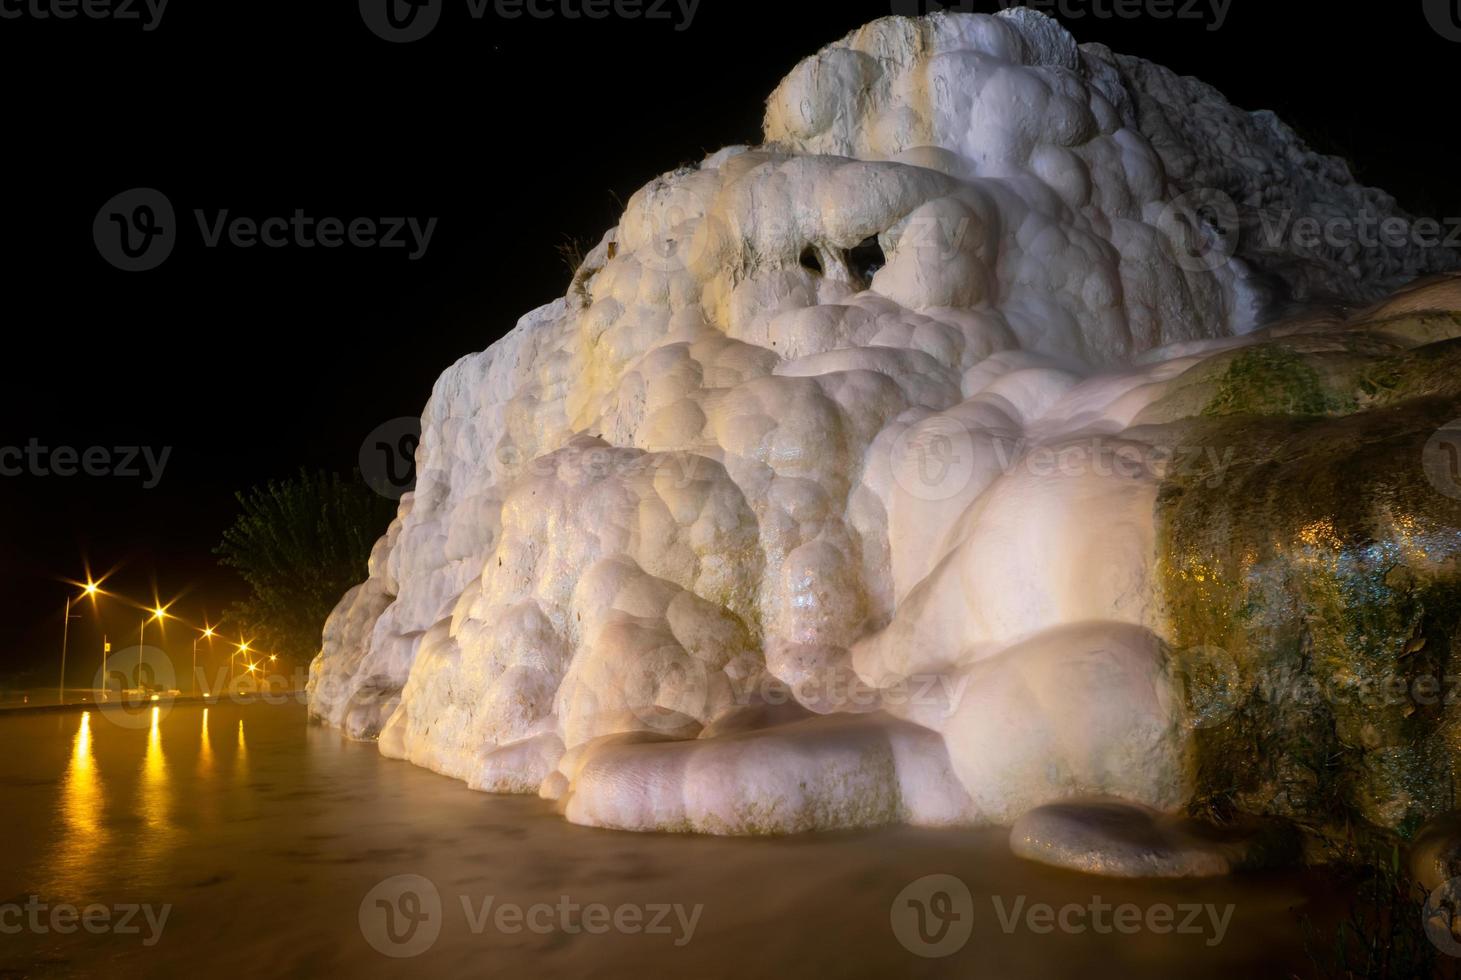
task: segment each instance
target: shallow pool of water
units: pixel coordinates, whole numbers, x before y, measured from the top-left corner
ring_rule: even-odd
[[[1328,884],[1318,875],[1292,873],[1185,882],[1131,882],[1090,878],[1026,863],[1009,856],[1003,831],[891,830],[752,840],[619,833],[569,825],[537,798],[489,796],[308,723],[301,704],[166,707],[117,720],[100,711],[0,715],[0,775],[6,844],[0,855],[0,976],[353,975],[635,976],[886,975],[982,977],[1198,977],[1310,975],[1297,917],[1325,900]]]

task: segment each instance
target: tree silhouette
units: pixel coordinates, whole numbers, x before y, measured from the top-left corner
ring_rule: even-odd
[[[370,549],[394,516],[396,503],[376,494],[356,475],[347,480],[334,473],[301,471],[298,476],[266,483],[235,495],[242,510],[214,550],[222,565],[236,569],[250,589],[250,596],[231,607],[229,618],[244,628],[256,649],[307,661],[318,651],[323,623],[342,593],[365,579]]]

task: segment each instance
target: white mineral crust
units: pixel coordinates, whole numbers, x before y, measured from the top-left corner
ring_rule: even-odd
[[[645,185],[577,271],[567,295],[525,316],[506,337],[443,373],[423,414],[417,485],[371,558],[369,580],[346,595],[330,618],[311,675],[311,712],[356,737],[379,737],[380,750],[494,792],[542,792],[577,822],[624,828],[759,833],[888,823],[1010,823],[1037,806],[1087,792],[1167,810],[1185,801],[1189,733],[1153,596],[1155,474],[1044,464],[1095,437],[1145,450],[1125,429],[1184,370],[1262,324],[1280,299],[1378,296],[1437,260],[1419,249],[1299,250],[1189,218],[1210,199],[1305,214],[1399,213],[1386,194],[1357,186],[1341,162],[1312,154],[1274,115],[1237,110],[1207,85],[1073,39],[1052,19],[1021,9],[1004,14],[880,19],[801,62],[768,99],[763,145],[730,147]]]

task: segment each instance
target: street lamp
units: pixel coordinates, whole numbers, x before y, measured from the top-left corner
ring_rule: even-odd
[[[65,603],[63,617],[63,642],[58,690],[58,704],[64,702],[64,695],[65,673],[69,639],[69,622],[71,618],[81,618],[70,613],[73,597],[68,591]],[[93,581],[88,574],[87,582],[82,587],[81,597],[91,598],[94,604],[96,596],[100,593],[99,583]]]
[[[241,655],[246,655],[250,648],[249,641],[243,640],[241,636],[240,642],[237,646],[235,653],[230,655],[230,689],[232,689],[235,683],[234,657]]]
[[[139,692],[142,684],[143,648],[145,644],[145,625],[152,620],[164,621],[167,617],[166,607],[155,603],[154,607],[150,611],[151,615],[143,617],[139,626],[139,638],[137,680]]]
[[[205,627],[200,631],[201,636],[194,638],[193,647],[192,684],[191,689],[192,693],[196,698],[197,688],[197,670],[196,666],[197,656],[197,648],[198,640],[202,638],[207,638],[210,643],[216,632],[212,626],[205,623]]]

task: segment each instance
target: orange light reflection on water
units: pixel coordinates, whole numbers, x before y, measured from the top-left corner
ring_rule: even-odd
[[[108,835],[103,819],[103,794],[95,759],[90,711],[82,711],[63,782],[60,804],[61,816],[66,829],[58,844],[58,851],[50,864],[57,876],[50,886],[56,894],[76,895],[85,893],[98,855],[107,843]]]
[[[209,738],[208,724],[209,720],[209,709],[204,707],[202,713],[200,753],[199,760],[199,771],[206,774],[212,770],[212,753]]]

